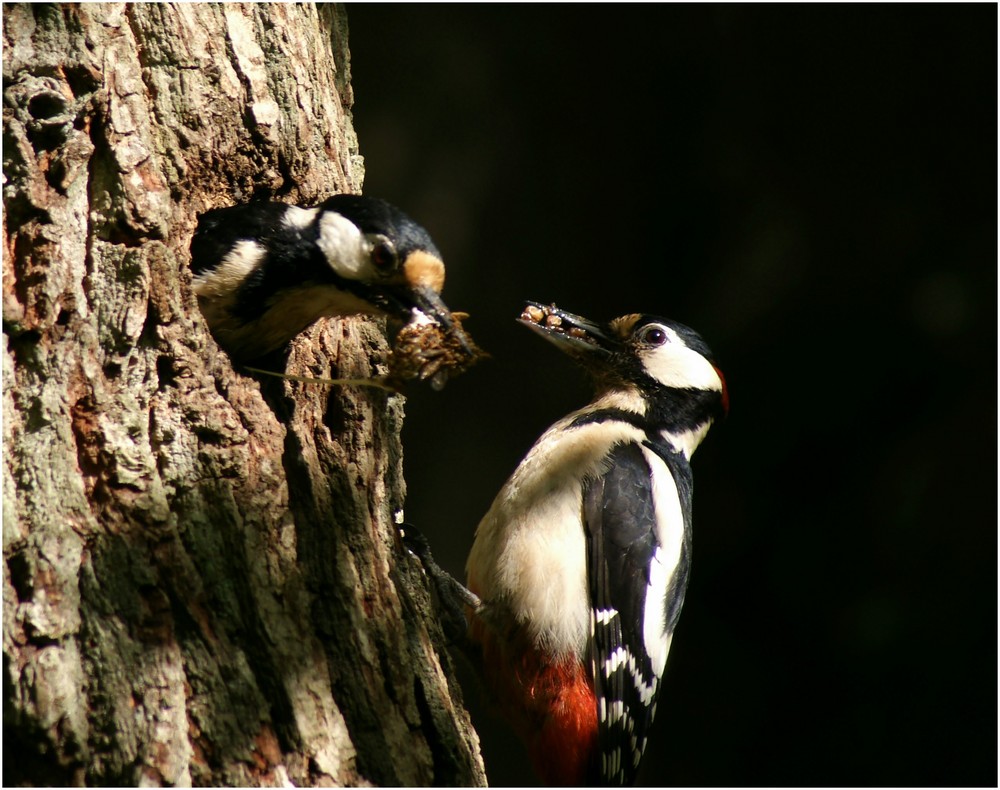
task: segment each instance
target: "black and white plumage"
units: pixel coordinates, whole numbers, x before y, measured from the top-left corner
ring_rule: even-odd
[[[320,317],[362,314],[389,315],[408,321],[435,322],[450,330],[453,318],[439,295],[444,283],[444,263],[427,231],[394,206],[379,199],[350,195],[335,195],[316,207],[305,208],[279,203],[256,203],[212,210],[201,215],[191,246],[193,285],[200,306],[217,341],[235,358],[252,359],[279,348]]]
[[[631,784],[643,755],[669,647],[683,603],[691,554],[690,485],[690,467],[677,451],[661,446],[662,454],[632,442],[621,446],[609,453],[610,470],[585,486],[583,522],[586,528],[589,589],[593,614],[591,648],[602,757],[601,776],[611,784]],[[665,513],[663,488],[671,489],[671,478],[680,506],[677,512]]]
[[[728,408],[725,384],[706,345],[693,330],[663,318],[630,314],[602,326],[553,307],[530,305],[521,320],[575,358],[588,370],[598,389],[593,402],[547,429],[501,490],[479,526],[467,566],[470,590],[483,601],[473,615],[470,633],[483,652],[487,680],[526,740],[537,771],[549,783],[629,784],[634,781],[646,743],[673,634],[684,599],[691,557],[691,456],[711,426]]]

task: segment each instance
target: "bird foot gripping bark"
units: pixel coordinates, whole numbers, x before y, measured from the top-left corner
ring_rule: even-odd
[[[434,561],[427,538],[418,530],[410,524],[400,524],[400,533],[404,546],[419,561],[430,582],[441,624],[446,639],[460,649],[474,664],[478,664],[478,650],[469,638],[469,618],[483,607],[480,599]]]

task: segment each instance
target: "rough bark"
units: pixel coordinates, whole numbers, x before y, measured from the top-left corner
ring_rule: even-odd
[[[209,336],[190,289],[187,252],[198,212],[263,196],[306,205],[336,192],[359,191],[362,173],[352,126],[346,23],[343,9],[306,5],[9,5],[4,8],[3,525],[4,784],[480,784],[484,779],[478,746],[428,608],[423,579],[399,546],[392,520],[404,497],[399,436],[404,399],[378,391],[261,380],[238,373]],[[385,326],[366,319],[322,321],[292,344],[286,370],[300,375],[357,377],[371,374],[385,357]]]

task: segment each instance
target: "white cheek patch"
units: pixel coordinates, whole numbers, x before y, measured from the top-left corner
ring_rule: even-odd
[[[685,346],[681,340],[674,334],[671,340],[660,346],[641,352],[642,364],[647,374],[664,386],[681,389],[696,389],[722,391],[722,382],[717,372],[711,363],[699,353]]]
[[[319,220],[319,233],[317,244],[333,271],[340,276],[352,280],[370,281],[376,278],[377,273],[370,259],[370,246],[358,227],[352,222],[336,212],[327,211],[322,213]]]

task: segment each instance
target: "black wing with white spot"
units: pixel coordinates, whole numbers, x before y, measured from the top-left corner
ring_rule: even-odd
[[[652,468],[641,446],[629,443],[615,448],[609,456],[610,470],[587,485],[584,497],[584,515],[588,547],[588,578],[592,610],[591,656],[597,701],[601,756],[598,768],[603,784],[625,785],[634,783],[655,711],[660,680],[673,628],[686,585],[690,535],[689,520],[689,487],[676,485],[668,465],[656,459]],[[667,507],[674,495],[688,497],[686,506]],[[676,545],[660,546],[660,536],[664,536]]]
[[[246,240],[260,242],[265,249],[269,250],[274,236],[283,232],[282,220],[290,206],[274,202],[262,202],[210,210],[199,216],[197,229],[191,243],[191,268],[194,274],[201,274],[214,268],[231,252],[239,241]]]

